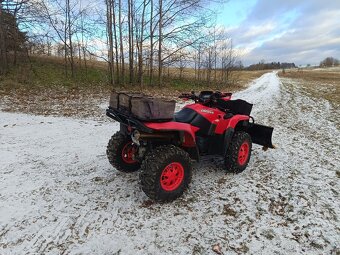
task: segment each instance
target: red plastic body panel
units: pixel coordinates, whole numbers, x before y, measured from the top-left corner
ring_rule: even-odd
[[[214,120],[218,119],[218,116],[224,116],[225,113],[224,112],[220,110],[215,108],[211,108],[198,103],[196,103],[194,104],[186,105],[185,108],[189,108],[195,111],[200,115],[212,123]]]
[[[223,134],[226,129],[229,128],[235,128],[236,126],[240,121],[249,120],[249,116],[243,115],[236,115],[231,118],[226,120],[224,120],[220,121],[217,126],[215,132],[217,134]]]
[[[215,133],[218,134],[223,134],[226,129],[230,127],[235,129],[235,127],[239,121],[248,120],[249,120],[249,116],[245,115],[236,115],[231,118],[227,119],[224,119],[225,112],[222,111],[216,108],[212,108],[199,104],[195,103],[197,104],[192,104],[185,106],[185,108],[189,108],[195,111],[210,122],[216,125]]]
[[[192,147],[196,145],[195,137],[195,133],[200,129],[198,128],[190,125],[190,124],[171,121],[172,122],[152,123],[144,123],[144,125],[154,130],[161,131],[183,131],[184,133],[184,141],[183,146]]]

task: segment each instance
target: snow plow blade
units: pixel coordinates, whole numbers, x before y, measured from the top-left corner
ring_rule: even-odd
[[[261,145],[268,148],[275,148],[272,143],[272,136],[273,130],[274,128],[257,124],[253,124],[248,130],[249,133],[252,139],[252,141],[253,143]]]

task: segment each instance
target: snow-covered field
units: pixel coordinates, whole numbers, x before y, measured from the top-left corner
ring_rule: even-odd
[[[224,173],[222,159],[209,157],[195,164],[192,184],[189,191],[181,198],[169,204],[157,204],[150,202],[139,187],[138,174],[126,174],[115,171],[106,160],[105,149],[109,137],[118,130],[118,124],[113,122],[37,116],[0,112],[0,254],[215,254],[211,246],[218,244],[224,254],[340,254],[340,248],[340,183],[340,131],[336,128],[340,120],[333,117],[339,114],[339,109],[334,109],[328,101],[313,98],[304,94],[298,83],[291,81],[281,83],[276,73],[268,73],[258,79],[246,90],[234,95],[254,103],[253,114],[257,122],[275,126],[273,141],[279,148],[263,152],[260,146],[254,146],[251,160],[246,171],[237,175]]]

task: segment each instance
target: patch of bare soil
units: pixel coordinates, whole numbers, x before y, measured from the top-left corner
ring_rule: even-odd
[[[1,103],[0,104],[2,111],[12,112],[29,113],[37,115],[52,116],[67,116],[90,117],[98,117],[103,114],[99,106],[103,99],[103,98],[108,97],[110,91],[109,89],[95,88],[57,88],[45,87],[47,88],[39,87],[18,86],[16,87],[1,87],[0,92]]]
[[[24,113],[47,116],[59,116],[85,118],[91,118],[98,119],[105,118],[104,110],[108,104],[111,91],[111,88],[107,87],[102,88],[86,87],[72,88],[56,87],[48,87],[44,88],[40,87],[12,86],[14,87],[0,87],[0,107],[2,111],[10,112]],[[164,89],[152,90],[143,90],[142,92],[148,95],[177,99],[180,92],[175,91],[169,92]],[[124,88],[121,91],[139,91],[141,90]]]

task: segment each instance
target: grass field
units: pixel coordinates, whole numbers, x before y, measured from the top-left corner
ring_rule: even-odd
[[[279,72],[279,76],[284,80],[284,78],[289,78],[297,81],[301,83],[301,85],[305,92],[317,98],[324,98],[328,100],[333,104],[338,105],[340,104],[340,67],[334,67],[332,68],[318,68],[298,70],[297,69],[287,70],[283,73],[284,72]]]
[[[24,57],[18,67],[9,69],[11,70],[6,76],[0,77],[0,81],[2,86],[8,85],[12,86],[15,84],[19,85],[23,84],[40,87],[86,87],[97,86],[104,87],[108,86],[107,67],[107,63],[102,61],[87,60],[87,67],[86,69],[83,61],[80,65],[76,58],[74,77],[70,78],[70,69],[65,77],[64,59],[59,57],[35,56],[31,56],[29,61]],[[179,68],[173,67],[167,68],[166,66],[163,71],[163,83],[162,88],[158,88],[157,74],[156,69],[154,72],[153,85],[149,87],[149,77],[147,77],[148,71],[145,71],[144,79],[145,89],[155,88],[157,90],[165,88],[169,91],[186,90],[194,88],[209,87],[213,89],[226,89],[230,91],[236,91],[243,87],[256,78],[269,71],[236,71],[232,72],[231,82],[226,85],[221,84],[215,80],[215,74],[214,69],[211,73],[211,80],[210,84],[205,81],[207,74],[206,70],[201,70],[201,82],[195,81],[195,70],[191,68],[184,68],[181,76]],[[126,84],[124,87],[130,89],[140,89],[138,85],[130,85]],[[216,74],[217,81],[221,76],[221,71],[217,69]],[[128,67],[126,67],[125,81],[128,82]]]
[[[108,84],[106,63],[98,61],[88,61],[86,69],[77,65],[74,78],[66,77],[62,58],[50,57],[38,57],[30,56],[30,62],[22,63],[19,67],[11,69],[8,75],[0,77],[0,106],[4,111],[30,113],[46,115],[80,116],[85,117],[94,115],[94,112],[98,112],[98,106],[108,99],[112,87]],[[244,89],[252,80],[261,76],[265,71],[238,71],[233,74],[237,82],[226,86],[209,86],[206,84],[195,84],[194,77],[194,70],[190,69],[184,69],[182,79],[180,79],[178,69],[174,68],[164,71],[164,84],[160,89],[157,85],[149,87],[145,86],[142,90],[138,85],[126,85],[125,87],[116,89],[132,91],[142,91],[147,94],[175,98],[182,92],[189,92],[193,90],[197,91],[218,88],[223,91],[235,92]],[[149,80],[146,76],[145,83]],[[221,72],[217,72],[218,77]]]
[[[319,108],[319,116],[328,115],[328,121],[332,123],[338,129],[340,129],[340,122],[339,124],[340,115],[338,110],[340,106],[340,67],[336,68],[318,68],[303,70],[291,70],[279,73],[280,79],[283,84],[287,89],[291,89],[292,91],[298,87],[301,94],[314,100],[314,104],[323,104],[323,107]],[[307,115],[312,107],[315,105],[306,104],[301,106],[301,112]]]

